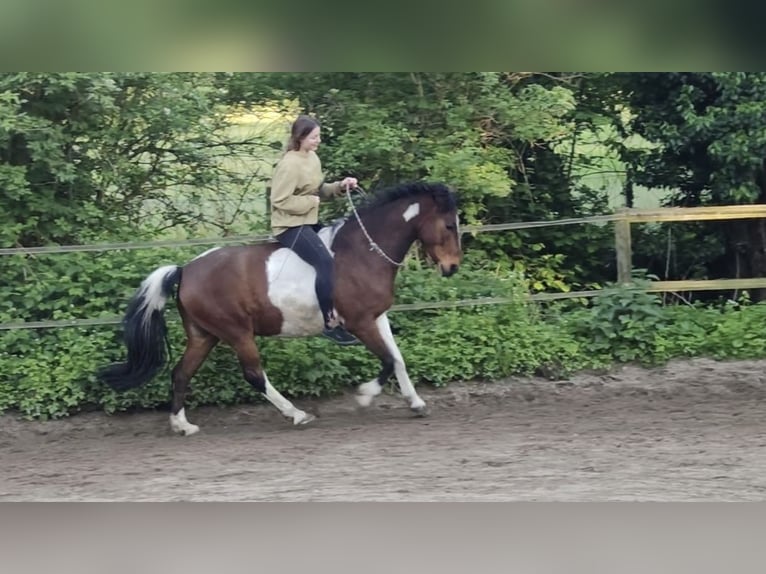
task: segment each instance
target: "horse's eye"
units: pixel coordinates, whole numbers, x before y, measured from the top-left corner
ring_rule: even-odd
[[[456,228],[455,224],[447,224],[446,227],[449,230],[455,230]]]

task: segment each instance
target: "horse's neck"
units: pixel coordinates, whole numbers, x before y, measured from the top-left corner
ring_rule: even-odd
[[[372,218],[370,214],[361,214],[362,225],[370,237],[369,239],[359,225],[355,226],[354,232],[353,243],[362,245],[369,254],[371,264],[383,267],[390,270],[392,279],[396,274],[398,266],[394,265],[372,247],[370,239],[381,249],[386,256],[397,263],[402,261],[411,246],[417,238],[416,230],[413,222],[402,219],[399,214],[402,210],[397,201],[383,208],[386,212],[376,212]],[[355,221],[353,214],[349,220]]]
[[[416,239],[416,233],[414,223],[404,219],[400,214],[403,210],[401,205],[402,201],[397,201],[384,207],[385,212],[377,214],[374,221],[367,222],[372,218],[362,216],[362,221],[373,241],[394,261],[401,262]],[[362,231],[363,240],[369,244],[368,239]]]

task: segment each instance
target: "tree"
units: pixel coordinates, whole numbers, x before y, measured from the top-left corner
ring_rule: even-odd
[[[296,103],[303,112],[317,116],[323,127],[322,162],[328,177],[336,178],[351,172],[369,189],[413,179],[444,180],[457,188],[461,197],[461,216],[468,223],[550,219],[578,215],[581,201],[572,190],[568,155],[557,148],[571,137],[575,127],[577,79],[567,76],[511,72],[507,73],[399,73],[223,74],[218,77],[219,85],[227,91],[230,103]],[[562,253],[577,255],[582,251],[576,236],[592,232],[563,233],[559,231],[485,234],[466,241],[473,250],[486,250],[487,256],[530,260],[532,266],[562,266]],[[335,210],[324,208],[330,217],[346,207],[341,203]],[[604,268],[598,260],[592,266]]]
[[[463,212],[468,221],[476,221],[487,215],[483,202],[486,197],[501,197],[524,192],[534,169],[523,159],[558,138],[570,128],[565,118],[575,105],[571,90],[559,85],[547,87],[504,73],[412,73],[340,74],[317,73],[313,74],[268,74],[224,76],[219,79],[229,91],[230,102],[263,102],[297,99],[301,109],[318,117],[323,125],[323,164],[329,173],[336,176],[351,168],[368,186],[376,187],[410,179],[426,178],[447,180],[460,189],[464,199]]]
[[[674,204],[690,206],[708,204],[766,203],[766,132],[763,128],[766,118],[766,73],[642,73],[638,74],[617,74],[613,78],[624,92],[632,115],[626,127],[630,132],[639,134],[657,145],[624,158],[629,165],[637,183],[653,187],[677,188],[680,192],[671,198]],[[726,250],[725,256],[708,268],[714,272],[716,266],[725,267],[728,273],[750,276],[766,276],[766,227],[761,220],[748,220],[734,224],[713,224],[707,227],[719,233]],[[759,293],[761,299],[766,293]]]
[[[0,196],[4,207],[0,220],[0,239],[4,245],[30,246],[51,243],[75,243],[126,235],[167,226],[191,226],[203,220],[226,228],[226,221],[217,221],[202,209],[202,200],[225,189],[233,202],[246,200],[256,177],[267,178],[268,174],[229,168],[223,160],[234,156],[243,148],[252,154],[255,145],[267,148],[268,142],[258,138],[236,138],[225,132],[228,108],[219,105],[220,92],[214,85],[212,75],[199,74],[95,73],[0,73]]]

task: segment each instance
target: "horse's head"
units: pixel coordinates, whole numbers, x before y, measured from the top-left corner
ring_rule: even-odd
[[[429,257],[438,265],[443,276],[450,276],[457,272],[462,259],[462,250],[457,203],[454,193],[447,187],[440,184],[430,186],[432,193],[428,195],[432,201],[424,200],[422,211],[416,222],[418,237]]]
[[[378,250],[380,255],[395,265],[400,265],[408,249],[414,241],[419,240],[430,258],[437,264],[444,276],[452,276],[458,269],[462,259],[457,200],[455,193],[447,185],[416,182],[401,185],[378,192],[360,211],[365,222],[362,232],[372,251]],[[371,235],[377,239],[382,245],[374,244]]]

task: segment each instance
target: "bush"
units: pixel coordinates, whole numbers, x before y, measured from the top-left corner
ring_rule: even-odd
[[[722,305],[678,305],[662,306],[659,296],[643,291],[640,279],[634,287],[609,287],[586,308],[571,311],[564,321],[565,326],[593,358],[607,363],[636,361],[648,365],[661,364],[672,358],[704,356],[722,360],[766,357],[766,341],[761,332],[766,316],[766,304],[740,304],[729,301]]]
[[[413,382],[443,387],[452,381],[474,379],[491,380],[511,375],[537,374],[554,378],[585,369],[606,367],[615,362],[636,361],[653,364],[673,358],[704,355],[719,358],[749,358],[766,356],[766,341],[760,333],[766,317],[766,305],[726,304],[721,307],[661,306],[659,298],[636,288],[611,287],[590,303],[571,302],[541,307],[526,301],[527,286],[523,278],[508,272],[483,268],[469,260],[459,275],[445,280],[416,260],[398,277],[397,303],[456,301],[481,297],[503,297],[511,300],[505,304],[393,312],[389,318]],[[29,418],[54,418],[93,408],[111,412],[140,408],[166,408],[170,399],[169,369],[141,388],[118,394],[95,380],[97,367],[125,357],[118,325],[99,327],[0,331],[0,411],[14,410]],[[168,256],[131,253],[114,254],[108,266],[80,254],[74,258],[84,270],[79,280],[59,281],[63,257],[37,260],[36,274],[53,280],[28,283],[26,291],[31,297],[19,297],[13,305],[33,300],[35,304],[25,311],[27,320],[95,317],[122,313],[128,298],[139,283],[157,265],[169,263]],[[362,347],[343,348],[321,338],[288,339],[260,338],[258,342],[270,380],[289,397],[328,396],[378,375],[379,361]],[[262,400],[244,380],[232,349],[219,344],[193,380],[187,405],[228,405]],[[184,337],[174,306],[170,303],[166,312],[174,361],[182,353]],[[17,310],[11,320],[20,320]]]
[[[657,331],[669,320],[668,314],[662,312],[661,299],[657,296],[644,290],[648,282],[637,279],[631,286],[606,287],[602,293],[594,299],[588,312],[577,315],[572,319],[571,327],[576,337],[584,342],[586,349],[591,353],[598,356],[608,356],[619,362],[624,362],[640,360],[645,361],[652,359]]]
[[[513,298],[514,304],[392,313],[390,320],[414,381],[442,385],[457,379],[480,378],[490,379],[515,373],[531,373],[544,364],[580,365],[577,342],[540,322],[535,307],[523,303],[526,287],[520,278],[469,266],[455,278],[445,279],[415,259],[399,277],[396,300],[401,303],[457,300],[488,296]],[[117,325],[100,327],[7,331],[0,334],[0,410],[14,409],[31,418],[59,417],[85,409],[98,408],[110,412],[134,408],[166,407],[171,397],[167,371],[141,389],[117,393],[97,382],[94,373],[99,366],[124,358],[120,329]],[[97,259],[78,254],[34,261],[34,274],[44,278],[16,297],[6,292],[6,300],[18,305],[30,301],[25,320],[78,318],[120,314],[133,291],[152,268],[169,262],[169,257],[128,252]],[[326,396],[378,375],[379,361],[362,347],[340,348],[321,338],[290,339],[260,338],[258,342],[269,378],[288,396]],[[214,351],[193,380],[188,405],[222,405],[261,400],[244,381],[233,351],[222,344]],[[183,348],[184,335],[172,304],[165,310],[175,360]],[[3,315],[3,319],[19,320],[16,312]],[[62,281],[65,267],[75,271]]]

